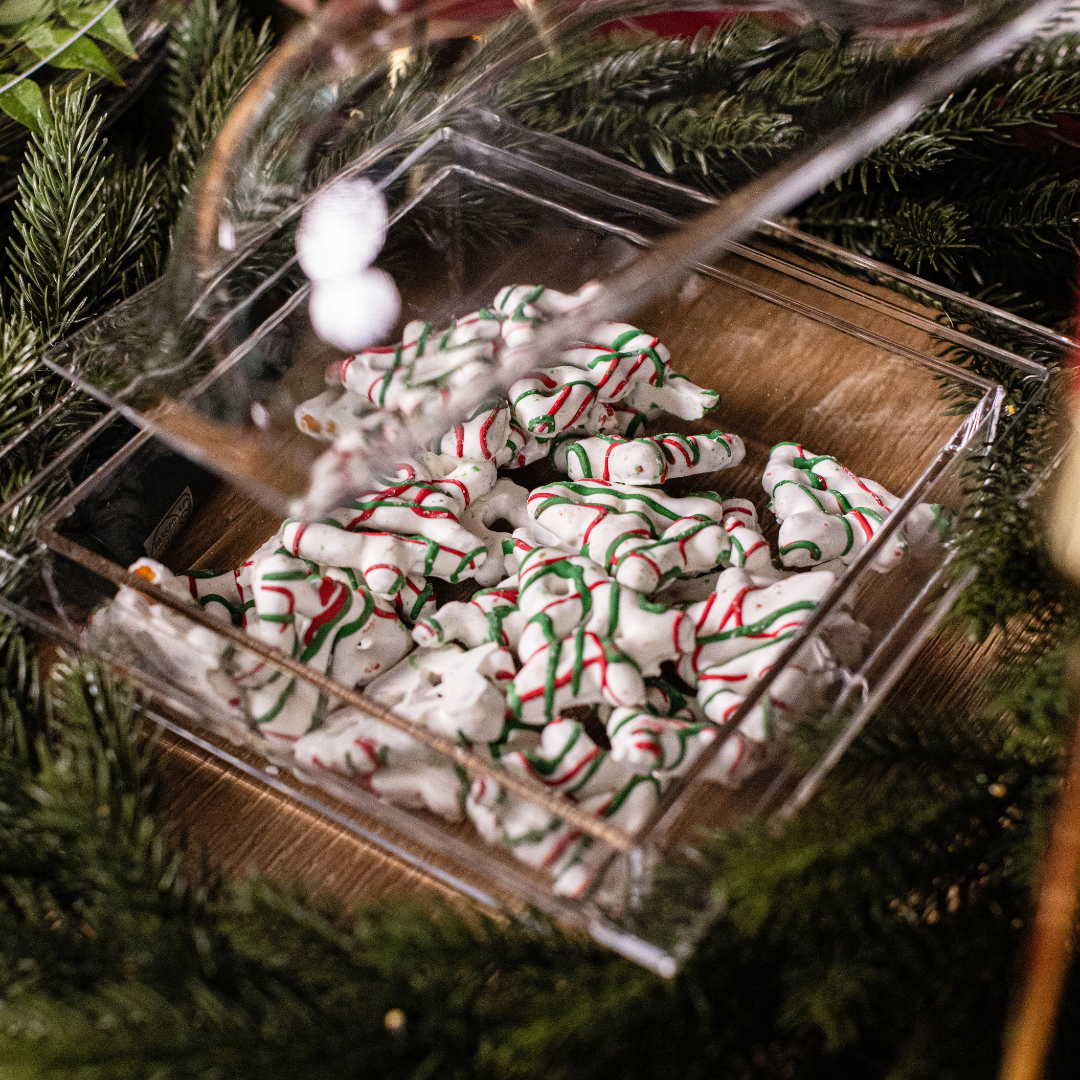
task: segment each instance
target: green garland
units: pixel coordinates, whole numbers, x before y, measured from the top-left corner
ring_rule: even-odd
[[[1046,461],[1048,417],[1020,382],[1006,387],[1020,420],[971,479],[981,576],[963,601],[965,626],[980,637],[1024,619],[1032,650],[1004,650],[990,705],[968,716],[913,701],[874,720],[806,811],[779,836],[759,830],[717,840],[705,851],[730,908],[679,978],[666,982],[601,949],[544,924],[496,923],[437,907],[374,906],[359,913],[258,878],[191,885],[154,809],[155,754],[137,696],[89,660],[61,664],[43,686],[30,634],[7,618],[0,621],[0,1076],[68,1078],[321,1078],[329,1075],[545,1077],[985,1077],[993,1071],[1067,720],[1066,654],[1075,634],[1075,601],[1047,565],[1035,516],[1017,500]],[[1053,141],[1052,119],[1080,115],[1080,42],[1070,37],[1034,46],[932,111],[799,211],[799,221],[852,246],[1051,320],[1070,313],[1079,168]],[[85,92],[56,101],[25,162],[12,221],[0,345],[0,443],[21,429],[64,390],[38,362],[43,347],[152,277],[196,160],[269,45],[232,3],[197,0],[176,28],[163,98],[173,120],[174,147],[164,162],[139,161],[119,139],[110,146]],[[524,69],[503,100],[520,119],[711,190],[724,190],[799,142],[801,123],[830,101],[903,74],[902,60],[853,54],[843,38],[813,28],[786,39],[749,22],[690,43],[623,39],[594,42]],[[0,500],[15,492],[89,417],[69,411],[4,460]],[[2,542],[28,562],[0,564],[3,594],[19,600],[37,557],[32,525],[51,492],[31,498]],[[1071,1075],[1080,1023],[1080,979],[1072,978],[1053,1075]]]

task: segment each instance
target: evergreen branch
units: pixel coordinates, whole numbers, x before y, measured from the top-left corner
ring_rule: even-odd
[[[238,29],[239,7],[236,0],[226,0],[219,6],[217,0],[196,0],[187,5],[173,24],[167,48],[168,73],[164,88],[167,103],[177,123],[183,121],[200,87],[218,55],[230,46]]]
[[[760,51],[755,63],[759,70],[741,83],[740,90],[752,100],[758,101],[766,108],[789,110],[822,102],[826,95],[839,84],[852,84],[855,75],[864,76],[872,63],[868,57],[859,57],[851,50],[849,36],[823,27],[812,27],[798,35],[781,37]]]
[[[90,95],[85,87],[52,99],[52,117],[40,134],[34,134],[19,180],[18,199],[13,214],[14,234],[8,242],[9,288],[22,309],[50,337],[58,336],[123,298],[127,289],[155,273],[161,250],[155,240],[160,198],[155,170],[144,164],[129,167],[107,151],[101,131],[102,117],[94,118]]]
[[[903,200],[892,217],[881,228],[880,242],[891,251],[898,261],[918,274],[925,264],[934,269],[945,268],[955,273],[958,269],[956,252],[973,250],[975,246],[971,239],[967,211],[941,199],[935,199],[925,204]]]
[[[978,233],[981,246],[987,253],[1006,252],[1021,247],[1037,258],[1041,247],[1049,246],[1072,252],[1076,250],[1077,226],[1080,221],[1080,180],[1040,180],[1018,189],[996,188],[988,195],[969,203],[968,214],[971,230]]]
[[[940,135],[915,131],[905,131],[893,137],[833,182],[837,190],[857,184],[866,195],[872,185],[888,184],[896,191],[900,191],[900,182],[934,170],[951,157],[951,146]]]
[[[658,167],[666,175],[689,176],[706,189],[723,191],[763,170],[771,159],[796,145],[801,133],[788,116],[774,116],[746,109],[737,97],[705,99],[694,105],[665,101],[642,109],[611,103],[597,103],[567,119],[554,107],[523,111],[518,118],[528,126],[604,148],[611,154],[642,168]]]
[[[40,348],[38,338],[32,326],[24,317],[16,316],[13,320],[0,322],[0,446],[4,445],[47,407],[46,400],[51,380],[45,377],[39,368]]]
[[[925,112],[916,125],[921,132],[949,138],[957,150],[974,146],[990,152],[1017,128],[1028,125],[1052,126],[1057,116],[1080,113],[1080,71],[1036,71],[1018,79],[1011,85],[995,84],[984,88],[974,87],[963,94],[950,95],[940,105]]]
[[[589,38],[566,47],[553,57],[542,57],[524,66],[522,72],[500,91],[500,105],[513,113],[525,108],[553,107],[569,115],[598,102],[619,100],[627,104],[645,105],[662,98],[689,98],[733,90],[738,72],[759,60],[766,44],[776,41],[776,35],[756,21],[741,18],[728,27],[711,32],[702,29],[692,42],[681,39],[658,40],[649,35],[616,34],[606,38]]]
[[[201,158],[223,125],[230,108],[243,92],[269,55],[272,45],[268,20],[256,33],[246,21],[239,21],[236,0],[229,0],[219,8],[215,0],[201,0],[191,10],[187,21],[180,26],[171,46],[173,104],[178,116],[177,128],[166,171],[172,206],[177,208],[186,193]]]

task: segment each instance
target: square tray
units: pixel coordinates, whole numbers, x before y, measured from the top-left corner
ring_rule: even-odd
[[[707,488],[754,501],[764,524],[772,521],[759,479],[774,442],[797,441],[904,497],[872,544],[853,562],[735,719],[752,709],[831,612],[848,608],[871,632],[861,663],[837,672],[827,704],[799,722],[823,747],[809,761],[780,738],[766,764],[738,787],[716,785],[703,772],[721,737],[691,773],[671,784],[651,822],[634,836],[584,825],[610,853],[604,886],[583,900],[555,896],[549,878],[483,842],[470,826],[394,806],[341,777],[298,769],[290,752],[236,722],[144,633],[92,645],[155,692],[160,722],[478,900],[513,910],[534,905],[659,972],[672,975],[718,910],[697,850],[700,828],[732,828],[749,819],[790,815],[804,804],[933,632],[971,576],[949,577],[950,545],[936,545],[880,575],[870,560],[920,502],[963,509],[963,463],[982,451],[1002,420],[1002,386],[940,356],[953,345],[1045,384],[1046,367],[972,338],[926,304],[976,323],[1008,326],[1019,340],[1055,354],[1068,344],[1048,331],[774,224],[712,266],[703,266],[634,319],[668,346],[678,372],[721,393],[721,406],[701,422],[663,421],[663,431],[704,432],[720,426],[745,438],[747,457],[738,468],[670,485],[674,495]],[[95,604],[126,584],[169,606],[190,622],[251,646],[244,633],[152,587],[125,571],[133,550],[103,534],[100,521],[117,522],[175,572],[236,566],[272,534],[318,448],[291,428],[292,406],[320,389],[326,355],[307,331],[302,302],[306,292],[281,260],[260,278],[272,303],[246,305],[203,334],[241,341],[156,380],[144,378],[148,313],[163,303],[159,284],[60,346],[49,363],[108,410],[67,457],[37,478],[38,486],[81,455],[81,481],[51,511],[38,535],[59,558],[47,586],[56,617],[78,634]],[[438,322],[481,306],[506,282],[530,282],[569,291],[623,263],[656,238],[715,203],[699,193],[642,174],[555,138],[532,134],[490,113],[473,113],[397,161],[377,163],[394,221],[385,255],[403,294],[403,318]],[[292,352],[284,375],[257,388],[269,425],[222,416],[221,401],[235,400],[237,367],[282,327]],[[268,647],[263,659],[364,708],[363,692],[332,684]],[[574,810],[531,781],[521,781],[538,804]],[[510,477],[531,486],[554,476],[540,464]],[[478,764],[457,751],[454,764],[475,774]],[[500,232],[478,209],[511,223]]]

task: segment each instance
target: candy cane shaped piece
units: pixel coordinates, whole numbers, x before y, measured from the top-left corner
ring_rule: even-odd
[[[679,775],[687,770],[716,737],[716,729],[709,723],[656,715],[644,710],[618,708],[613,711],[607,722],[612,759],[643,775],[660,774],[666,778]]]
[[[618,543],[618,530],[623,527],[613,519],[598,524],[590,538],[589,551],[610,551],[614,557],[612,564],[613,575],[624,585],[644,594],[652,593],[674,578],[711,569],[720,563],[730,551],[730,539],[721,527],[701,517],[679,519],[654,541],[641,539],[625,545]]]
[[[578,441],[567,447],[565,454],[567,471],[572,479],[598,479],[615,483],[654,486],[675,478],[701,473],[713,472],[739,464],[746,453],[742,441],[738,436],[716,431],[703,436],[684,436],[670,433],[646,438],[628,439],[617,436],[600,436]]]
[[[462,500],[429,484],[413,482],[389,487],[361,497],[330,513],[324,521],[330,524],[335,522],[348,531],[383,531],[405,536],[419,536],[432,546],[432,569],[423,571],[426,575],[434,572],[434,561],[437,556],[453,557],[455,564],[453,570],[440,569],[439,574],[452,581],[472,577],[487,557],[487,550],[477,537],[461,526],[456,513],[463,511]],[[446,567],[448,562],[443,557],[439,567]]]
[[[496,482],[497,470],[494,461],[481,459],[459,459],[445,455],[437,455],[428,453],[421,456],[419,465],[431,477],[430,482],[434,488],[448,493],[460,499],[465,510],[474,500],[488,493]]]
[[[417,650],[366,687],[366,696],[393,709],[401,715],[432,730],[455,738],[462,736],[470,741],[487,742],[495,740],[503,730],[506,708],[503,688],[515,674],[515,665],[508,651],[492,642],[470,650],[451,643],[438,648]]]
[[[427,481],[412,481],[388,486],[374,492],[368,492],[330,512],[327,518],[338,522],[342,527],[351,531],[366,529],[409,535],[420,534],[446,547],[465,553],[478,546],[477,538],[461,526],[459,516],[466,508],[465,494],[461,486],[454,484],[439,486]]]
[[[597,388],[598,401],[613,403],[629,397],[637,387],[650,386],[662,393],[670,379],[670,353],[655,337],[626,324],[606,322],[594,330],[590,342],[573,347],[562,354],[564,362],[588,370]]]
[[[557,714],[576,704],[644,705],[646,692],[642,674],[630,658],[617,651],[611,643],[580,628],[576,633],[564,640],[552,642],[539,651],[524,664],[508,688],[507,695],[509,707],[518,722],[530,726],[538,726],[552,721]]]
[[[531,749],[510,748],[499,756],[500,763],[510,771],[531,777],[545,786],[579,799],[618,789],[626,783],[632,770],[616,763],[614,758],[593,742],[580,722],[560,716],[542,729],[538,746]]]
[[[518,573],[518,606],[526,625],[518,649],[520,659],[525,663],[541,649],[566,637],[589,622],[598,607],[603,607],[609,599],[607,590],[594,600],[594,591],[611,585],[613,580],[591,560],[583,556],[571,556],[555,549],[539,547],[529,552],[521,563]],[[611,636],[601,632],[600,637]]]
[[[467,602],[456,601],[446,603],[417,623],[413,631],[414,640],[423,648],[430,648],[449,642],[458,642],[470,649],[490,641],[516,652],[526,618],[517,608],[518,591],[516,587],[495,587],[478,592]]]

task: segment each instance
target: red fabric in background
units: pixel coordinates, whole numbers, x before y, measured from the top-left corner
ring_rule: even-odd
[[[734,21],[737,12],[720,10],[706,12],[696,11],[672,11],[611,24],[603,28],[601,32],[624,26],[654,33],[663,37],[692,37],[702,28],[712,28]]]
[[[733,20],[738,13],[720,8],[714,11],[672,11],[610,24],[600,32],[623,27],[647,31],[666,37],[692,37],[703,27],[712,28]],[[462,0],[445,8],[440,6],[434,14],[441,19],[470,20],[489,20],[502,17],[520,9],[510,0]]]

